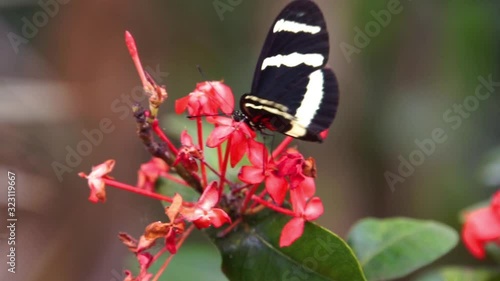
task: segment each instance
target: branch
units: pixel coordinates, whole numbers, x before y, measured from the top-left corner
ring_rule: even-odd
[[[161,159],[170,166],[175,168],[178,175],[183,179],[192,187],[201,194],[203,192],[203,188],[198,178],[192,174],[181,164],[173,165],[176,159],[176,155],[172,154],[166,147],[164,144],[156,142],[154,139],[151,125],[147,122],[147,118],[145,113],[145,109],[139,105],[134,105],[132,108],[137,125],[137,133],[139,137],[142,141],[146,148],[153,156]]]

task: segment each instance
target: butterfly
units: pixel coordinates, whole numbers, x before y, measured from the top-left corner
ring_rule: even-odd
[[[251,89],[251,93],[243,95],[240,100],[240,107],[239,118],[243,120],[254,130],[261,131],[265,129],[278,132],[304,141],[322,142],[323,138],[321,133],[329,128],[335,117],[339,100],[339,93],[337,80],[332,70],[326,66],[329,54],[329,37],[324,17],[320,9],[312,0],[294,0],[286,6],[276,18],[269,31],[260,55],[255,71]]]

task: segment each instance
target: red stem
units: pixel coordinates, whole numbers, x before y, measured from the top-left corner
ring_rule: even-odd
[[[240,210],[241,215],[242,214],[245,212],[252,197],[254,195],[258,188],[260,184],[260,183],[258,184],[254,184],[247,194],[246,195],[244,201]]]
[[[187,187],[192,187],[188,184],[183,180],[179,178],[174,176],[174,175],[167,173],[162,173],[161,176],[166,178],[174,182],[178,183]]]
[[[147,81],[138,53],[135,41],[132,35],[127,31],[125,33],[125,39],[127,47],[137,70],[139,76],[144,88],[146,88],[149,83]]]
[[[231,191],[232,194],[235,194],[243,190],[244,189],[246,189],[252,185],[250,184],[246,184],[242,186],[234,189],[232,190]]]
[[[232,139],[232,136],[230,135],[227,142],[226,147],[226,149],[224,158],[221,171],[221,177],[219,187],[219,198],[221,198],[223,192],[223,188],[225,180],[226,173],[228,164],[229,157]]]
[[[297,215],[292,211],[288,209],[282,208],[271,203],[258,197],[259,196],[252,195],[252,200],[253,200],[273,210],[286,215],[294,217]]]
[[[131,192],[155,199],[156,199],[172,203],[173,199],[167,196],[166,196],[141,189],[138,188],[134,186],[129,185],[110,179],[102,178],[105,184],[113,187]],[[190,207],[191,207],[195,204],[187,202],[183,202],[183,206]]]
[[[294,140],[294,138],[287,136],[273,152],[272,155],[272,159],[275,159],[283,150],[287,148],[290,143]]]
[[[162,266],[156,274],[152,280],[152,281],[156,281],[159,280],[159,279],[166,268],[175,255],[176,254],[171,254],[166,260]],[[183,235],[178,242],[176,246],[177,249],[179,249],[190,234],[194,228],[194,225],[191,225],[184,233]]]
[[[267,190],[265,189],[258,195],[257,196],[262,199],[263,199],[263,197],[267,194]],[[250,208],[253,208],[259,203],[255,202],[254,201],[254,205],[253,203]]]
[[[220,178],[222,177],[220,173],[216,170],[208,163],[203,159],[201,159],[202,164],[206,165],[206,167],[210,170],[217,176]],[[236,185],[235,184],[227,179],[225,179],[225,181],[228,185],[232,186]]]
[[[202,155],[204,155],[203,150],[204,152],[203,132],[203,125],[202,121],[201,116],[197,116],[196,121],[197,119],[197,126],[198,140],[198,144],[202,152]],[[208,182],[207,177],[206,168],[205,164],[202,163],[201,167],[202,179],[202,185],[204,189],[206,187]]]
[[[172,143],[164,133],[161,128],[160,128],[158,119],[155,119],[152,124],[152,128],[159,138],[167,144],[169,149],[172,153],[172,154],[176,155],[178,154],[178,150]]]

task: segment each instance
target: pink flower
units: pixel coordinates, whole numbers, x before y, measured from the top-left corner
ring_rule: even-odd
[[[280,247],[284,247],[289,246],[299,238],[302,236],[306,220],[307,221],[311,221],[315,220],[323,214],[324,208],[321,199],[317,197],[314,197],[306,204],[304,209],[297,213],[297,217],[292,218],[284,227],[282,230],[280,238]],[[292,189],[291,194],[293,198],[294,192]]]
[[[87,179],[89,187],[91,191],[89,198],[90,202],[96,203],[100,201],[105,203],[106,197],[105,183],[102,179],[111,178],[107,175],[113,170],[115,164],[115,160],[108,160],[103,163],[93,167],[91,173],[88,175],[82,172],[78,174],[79,176]]]
[[[228,115],[232,114],[234,107],[234,97],[230,88],[221,82],[217,81],[213,81],[198,83],[194,91],[187,96],[177,100],[175,103],[175,110],[178,115],[187,109],[190,116],[196,116],[217,115],[219,110]]]
[[[193,172],[198,172],[198,165],[196,159],[202,159],[203,157],[201,149],[193,143],[192,137],[187,133],[187,130],[184,130],[181,134],[181,141],[182,147],[179,149],[176,160],[174,163],[174,166],[181,162],[186,169]]]
[[[486,244],[492,242],[500,245],[500,190],[494,196],[490,205],[486,207],[480,208],[470,212],[465,215],[466,219],[462,232],[462,238],[467,249],[478,259],[482,259],[486,257],[485,248]]]
[[[261,143],[254,141],[252,141],[249,146],[249,159],[253,166],[243,166],[238,174],[238,178],[242,181],[249,184],[258,184],[265,181],[265,186],[266,190],[277,205],[281,205],[284,202],[289,185],[285,178],[281,173],[272,159],[267,160],[268,158],[268,152],[265,146]]]
[[[162,159],[153,157],[149,162],[142,164],[138,173],[138,178],[137,187],[149,191],[154,192],[155,184],[159,176],[166,174],[169,170],[169,166]]]
[[[207,140],[207,146],[212,148],[216,147],[229,138],[231,138],[230,153],[230,162],[232,167],[239,163],[247,151],[249,144],[256,136],[255,132],[249,128],[247,124],[243,122],[235,122],[232,118],[222,117],[214,117],[213,119],[217,127],[212,131]]]
[[[206,228],[212,225],[217,228],[221,226],[226,223],[230,223],[231,219],[224,210],[218,208],[214,208],[219,200],[219,193],[217,189],[217,182],[214,181],[206,187],[203,193],[196,204],[192,208],[188,208],[184,207],[181,212],[185,219],[194,223],[197,228]]]

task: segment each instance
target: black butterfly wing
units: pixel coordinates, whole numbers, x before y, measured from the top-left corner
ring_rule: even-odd
[[[274,103],[286,106],[286,112],[276,112],[274,107],[271,113],[269,107],[256,105],[252,108],[244,108],[245,101],[242,101],[242,108],[251,118],[257,115],[273,115],[281,125],[273,124],[276,130],[288,135],[305,140],[320,141],[319,133],[329,127],[334,118],[338,101],[338,89],[336,80],[332,70],[324,69],[329,55],[329,39],[325,21],[322,12],[314,2],[307,0],[295,0],[283,9],[274,22],[267,36],[255,70],[251,96]],[[309,103],[313,100],[314,104]]]

